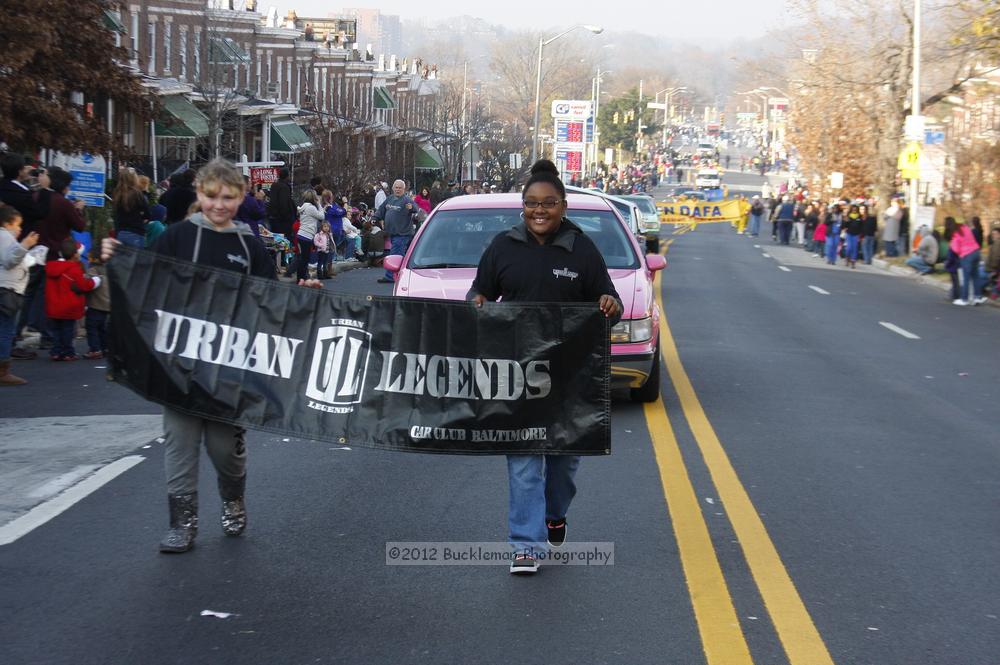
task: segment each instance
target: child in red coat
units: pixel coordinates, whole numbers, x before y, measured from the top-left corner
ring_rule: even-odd
[[[76,322],[84,316],[86,303],[85,293],[97,288],[101,282],[100,276],[88,277],[85,272],[79,256],[79,250],[75,239],[69,238],[62,241],[59,250],[60,259],[46,263],[46,281],[45,292],[46,312],[54,339],[50,355],[53,361],[69,361],[78,359],[74,347],[74,338]]]

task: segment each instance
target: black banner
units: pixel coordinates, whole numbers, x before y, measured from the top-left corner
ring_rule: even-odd
[[[147,399],[193,415],[296,437],[385,449],[454,454],[559,454],[594,455],[610,453],[608,322],[595,304],[487,303],[480,309],[464,302],[350,295],[257,278],[120,246],[108,266],[112,302],[110,363],[116,379]]]

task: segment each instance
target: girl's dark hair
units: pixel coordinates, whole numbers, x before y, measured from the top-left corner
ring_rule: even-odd
[[[958,224],[954,218],[949,216],[945,218],[944,239],[950,242],[952,238],[956,232],[958,228]]]
[[[526,192],[533,184],[541,182],[550,184],[558,191],[561,199],[565,201],[566,197],[565,185],[560,178],[558,169],[552,161],[545,159],[538,159],[532,166],[530,172],[530,176],[523,188],[523,192]]]

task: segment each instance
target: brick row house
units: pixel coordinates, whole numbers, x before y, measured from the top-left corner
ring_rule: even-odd
[[[159,99],[161,112],[154,122],[142,122],[128,114],[115,114],[113,102],[94,100],[94,108],[139,156],[136,166],[161,180],[184,163],[196,165],[218,155],[241,163],[284,161],[302,181],[313,171],[325,172],[348,187],[378,178],[407,177],[441,168],[440,160],[430,143],[435,99],[440,93],[435,69],[358,49],[354,20],[301,18],[290,11],[286,17],[258,13],[252,0],[158,0],[120,5],[108,12],[108,26],[131,55],[129,65],[142,77],[144,86]]]

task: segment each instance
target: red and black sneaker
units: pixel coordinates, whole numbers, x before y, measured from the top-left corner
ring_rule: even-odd
[[[536,558],[529,552],[521,552],[516,554],[511,562],[510,569],[510,574],[519,575],[530,575],[536,573],[538,569],[538,563]]]
[[[566,539],[567,527],[566,518],[559,520],[547,520],[546,523],[548,537],[547,537],[549,545],[553,547],[559,547],[563,545]]]

